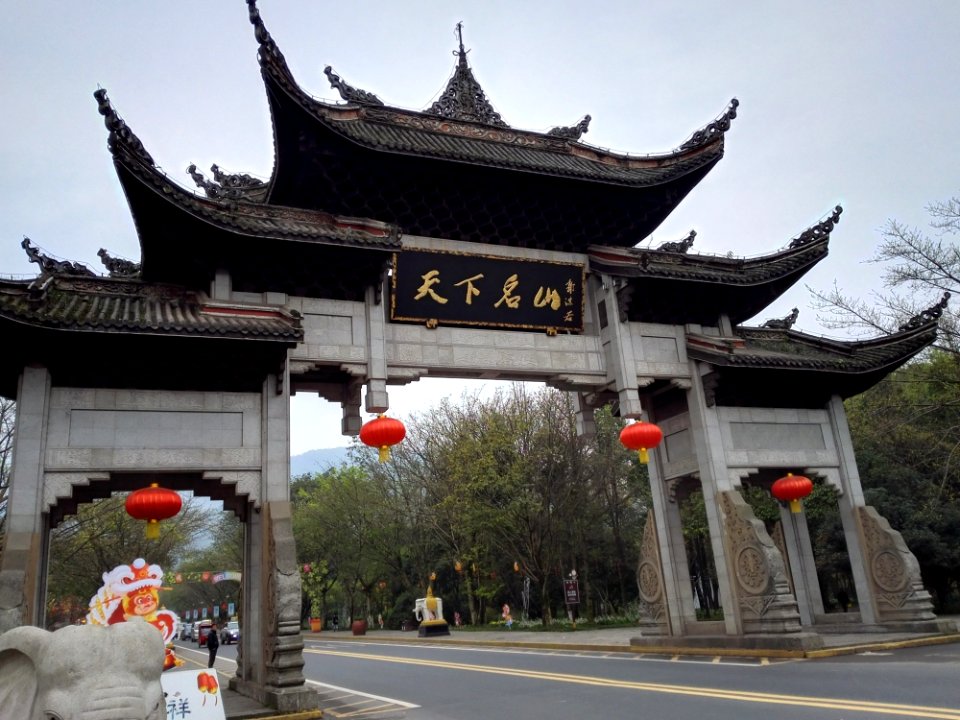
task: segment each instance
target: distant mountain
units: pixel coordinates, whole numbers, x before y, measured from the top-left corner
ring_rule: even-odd
[[[338,467],[349,460],[349,448],[345,447],[314,449],[298,455],[291,456],[291,476],[296,477],[300,475],[322,472],[332,467]]]

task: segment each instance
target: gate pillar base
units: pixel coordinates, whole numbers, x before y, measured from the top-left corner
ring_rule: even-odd
[[[320,696],[316,691],[302,685],[297,687],[280,687],[259,685],[253,682],[234,677],[230,680],[229,687],[240,694],[250,698],[263,705],[282,713],[304,712],[318,709],[320,705]]]
[[[820,649],[824,647],[823,637],[816,633],[802,632],[779,634],[723,635],[703,635],[679,637],[647,637],[631,638],[630,643],[631,647],[664,650],[672,648],[690,650],[703,649],[704,653],[714,652],[719,648],[731,650],[803,651]]]

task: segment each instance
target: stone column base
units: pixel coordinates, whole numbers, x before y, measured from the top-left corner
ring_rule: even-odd
[[[276,710],[280,713],[288,713],[309,711],[318,709],[320,705],[320,695],[315,691],[302,685],[298,687],[283,688],[270,686],[263,686],[235,677],[230,679],[229,688],[265,706]]]

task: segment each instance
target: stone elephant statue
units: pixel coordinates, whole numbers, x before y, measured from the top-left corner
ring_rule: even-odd
[[[141,621],[131,621],[105,627],[89,625],[69,626],[53,632],[30,626],[17,627],[0,635],[0,720],[107,720],[111,719],[164,720],[167,714],[160,680],[164,662],[163,636],[153,626]]]

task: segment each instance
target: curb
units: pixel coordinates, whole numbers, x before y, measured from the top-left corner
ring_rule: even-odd
[[[471,640],[409,637],[399,638],[394,637],[338,636],[335,640],[361,643],[410,643],[437,644],[455,646],[494,647],[544,650],[560,650],[594,652],[614,652],[646,655],[798,659],[816,659],[855,654],[868,651],[888,650],[955,643],[960,642],[960,633],[945,635],[937,635],[893,641],[879,641],[808,650],[752,649],[727,648],[717,647],[711,648],[675,646],[650,647],[618,644],[568,643],[498,640]],[[323,640],[323,634],[303,633],[306,639]]]

